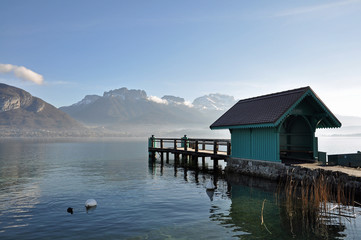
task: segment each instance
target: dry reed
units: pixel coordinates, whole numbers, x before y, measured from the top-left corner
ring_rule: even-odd
[[[341,177],[327,176],[322,172],[312,173],[311,176],[306,174],[303,176],[302,180],[297,180],[292,172],[287,175],[286,182],[284,183],[285,201],[287,214],[292,228],[292,223],[299,210],[299,206],[301,206],[302,218],[302,228],[307,231],[317,232],[320,234],[327,235],[327,222],[331,217],[336,215],[344,217],[350,217],[352,214],[345,214],[343,211],[347,208],[344,206],[354,206],[355,202],[355,187],[346,186],[345,180]],[[335,213],[335,208],[339,211]]]

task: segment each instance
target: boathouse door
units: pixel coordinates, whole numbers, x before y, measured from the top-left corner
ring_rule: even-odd
[[[305,162],[314,161],[313,153],[314,149],[314,132],[306,117],[301,115],[292,115],[287,117],[281,126],[280,131],[280,139],[279,137],[280,145],[280,157],[283,162],[288,161]]]

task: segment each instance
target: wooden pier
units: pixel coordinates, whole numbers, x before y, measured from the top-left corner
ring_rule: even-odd
[[[226,160],[230,156],[231,152],[231,144],[230,139],[201,139],[187,138],[185,134],[185,136],[181,138],[157,138],[153,136],[149,138],[149,142],[148,149],[150,157],[150,160],[155,160],[155,153],[159,152],[162,163],[164,159],[164,154],[166,154],[165,158],[168,164],[169,160],[169,153],[174,154],[175,161],[179,160],[181,155],[183,160],[189,158],[197,163],[199,157],[203,158],[202,159],[202,165],[204,165],[205,159],[207,156],[213,161],[213,166],[218,166],[218,160]]]

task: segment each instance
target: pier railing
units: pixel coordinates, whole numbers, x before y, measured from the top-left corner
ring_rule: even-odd
[[[178,153],[193,155],[198,155],[202,156],[206,155],[212,157],[219,157],[217,158],[228,156],[231,154],[231,144],[230,139],[202,139],[188,138],[185,136],[181,138],[157,138],[153,136],[149,138],[149,151],[167,152]]]

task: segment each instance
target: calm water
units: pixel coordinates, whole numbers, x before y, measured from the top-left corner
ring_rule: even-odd
[[[134,141],[111,140],[95,141],[27,141],[13,140],[0,142],[0,239],[240,239],[337,239],[341,238],[358,239],[361,234],[361,226],[360,217],[352,218],[335,218],[319,223],[311,216],[306,217],[294,206],[291,210],[281,195],[276,196],[277,184],[250,178],[231,176],[216,178],[218,188],[212,197],[205,191],[205,185],[212,175],[175,167],[171,164],[148,164],[147,147],[147,139]],[[85,201],[90,198],[96,198],[98,207],[87,212],[84,206]],[[75,210],[73,215],[67,213],[68,206]],[[354,208],[357,217],[361,209]],[[260,225],[263,216],[264,225]]]

